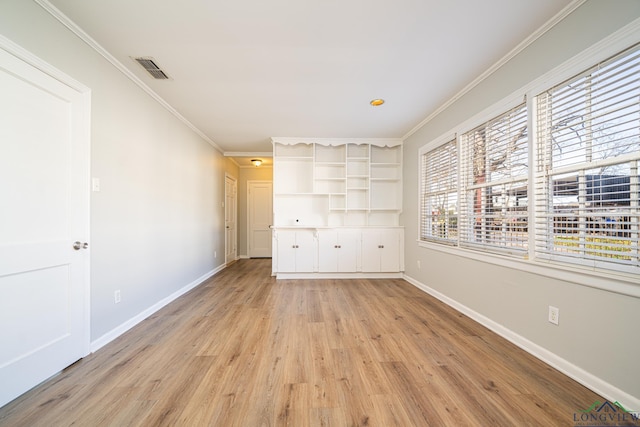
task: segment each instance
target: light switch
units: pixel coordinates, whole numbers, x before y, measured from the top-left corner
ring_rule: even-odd
[[[100,192],[100,182],[99,178],[92,178],[92,191],[95,192]]]

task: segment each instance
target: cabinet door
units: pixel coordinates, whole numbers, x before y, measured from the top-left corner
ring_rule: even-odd
[[[277,272],[296,272],[296,255],[297,251],[295,246],[296,244],[296,232],[292,231],[277,231],[276,240],[277,238]]]
[[[380,257],[380,272],[396,272],[400,271],[400,232],[396,229],[390,229],[388,230],[380,230],[379,233]]]
[[[318,272],[355,272],[357,263],[358,233],[354,230],[320,230],[318,233]]]
[[[354,230],[339,230],[337,234],[337,242],[338,247],[337,254],[337,272],[356,272],[357,266],[357,256],[359,237],[360,234]]]
[[[318,272],[338,272],[338,265],[339,251],[337,247],[338,246],[337,233],[335,230],[318,230]]]
[[[380,253],[379,234],[377,230],[362,230],[362,272],[380,272]]]
[[[296,234],[295,252],[296,272],[314,272],[317,258],[317,243],[314,235],[314,231],[310,230],[298,230]]]
[[[362,234],[362,268],[363,272],[396,272],[400,271],[400,231],[396,229],[381,229],[379,230],[364,230]]]

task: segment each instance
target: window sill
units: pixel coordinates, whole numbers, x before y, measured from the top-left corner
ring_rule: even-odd
[[[536,259],[518,258],[492,253],[483,253],[468,249],[417,240],[418,246],[432,250],[504,267],[515,269],[542,276],[569,282],[580,285],[633,297],[640,298],[640,275],[631,273],[625,273],[573,266],[543,259]]]

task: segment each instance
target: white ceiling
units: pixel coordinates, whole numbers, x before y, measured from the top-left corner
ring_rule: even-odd
[[[407,134],[429,115],[495,64],[574,0],[179,0],[48,0],[225,152],[246,153],[271,152],[271,136],[358,138],[400,138]],[[153,80],[131,57],[152,56],[172,79],[167,81]],[[368,104],[372,98],[384,98],[387,102],[377,109]]]

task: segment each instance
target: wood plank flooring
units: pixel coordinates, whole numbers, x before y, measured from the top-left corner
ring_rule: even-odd
[[[241,260],[136,326],[131,331],[0,409],[0,426],[414,426],[476,426],[573,425],[574,413],[604,399],[403,280],[276,280],[270,276],[270,259]]]

